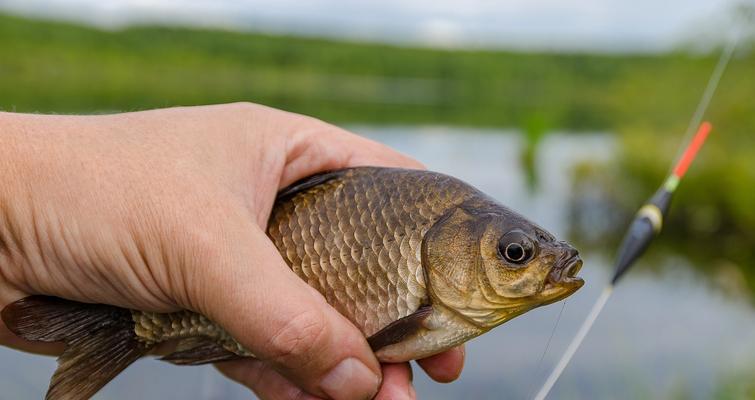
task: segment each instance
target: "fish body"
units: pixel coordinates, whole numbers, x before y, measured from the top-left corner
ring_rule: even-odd
[[[488,202],[485,195],[463,182],[445,175],[421,171],[372,168],[357,168],[336,173],[321,184],[283,196],[274,209],[268,225],[268,234],[294,272],[323,295],[328,302],[353,323],[369,338],[396,321],[409,317],[423,306],[432,304],[422,253],[423,239],[428,231],[452,209],[471,199]],[[435,308],[423,323],[440,325],[455,322],[446,333],[455,337],[440,335],[431,342],[413,345],[392,351],[388,348],[375,349],[381,361],[399,362],[423,357],[453,346],[473,336],[477,330]]]
[[[495,202],[483,193],[458,179],[434,172],[372,167],[359,167],[320,174],[298,182],[279,192],[266,232],[292,271],[323,295],[328,302],[362,331],[381,362],[399,362],[430,356],[467,341],[528,310],[567,297],[583,284],[575,275],[582,265],[576,251],[522,216]],[[59,299],[35,296],[8,305],[2,315],[9,329],[30,340],[66,341],[69,349],[60,359],[60,366],[52,381],[48,399],[65,398],[65,394],[73,392],[90,396],[125,367],[159,343],[177,341],[176,351],[163,358],[173,363],[191,365],[255,356],[215,323],[201,315],[188,311],[164,314],[99,305],[84,305]],[[130,355],[94,380],[84,355],[101,355],[106,346],[111,357],[117,349]],[[87,323],[107,333],[98,342],[87,330]],[[71,314],[80,316],[78,326],[70,325]],[[84,345],[75,337],[84,334]]]

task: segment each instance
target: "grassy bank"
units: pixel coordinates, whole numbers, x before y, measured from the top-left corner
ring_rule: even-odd
[[[105,31],[73,24],[0,16],[0,108],[7,110],[53,112],[84,112],[140,109],[182,104],[252,101],[316,116],[339,123],[421,123],[516,127],[535,133],[553,128],[580,130],[615,130],[632,122],[652,126],[657,132],[678,131],[691,112],[715,60],[711,57],[679,53],[655,56],[519,53],[499,51],[449,51],[220,31],[157,27],[134,27],[117,31]],[[755,80],[744,72],[755,70],[755,56],[737,60],[724,81],[722,92],[740,89],[725,99],[717,99],[716,105],[737,104],[742,93],[755,93]],[[755,126],[755,115],[742,115],[750,127]]]

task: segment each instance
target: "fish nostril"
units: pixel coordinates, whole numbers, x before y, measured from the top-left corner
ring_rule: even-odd
[[[557,243],[558,247],[562,249],[563,250],[562,257],[564,259],[570,259],[578,256],[579,255],[579,251],[570,245],[568,242],[564,241],[558,241]]]

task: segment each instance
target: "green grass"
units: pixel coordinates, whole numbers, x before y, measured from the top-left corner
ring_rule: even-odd
[[[658,56],[518,53],[501,51],[452,51],[220,31],[145,26],[116,31],[107,31],[65,23],[33,20],[0,15],[0,108],[7,110],[72,113],[132,110],[166,106],[241,101],[253,101],[322,118],[337,123],[422,123],[523,128],[534,135],[552,128],[580,130],[616,130],[628,122],[641,121],[662,129],[676,129],[689,117],[715,59],[676,53]],[[747,57],[728,75],[724,85],[734,85],[734,78],[755,65],[755,59]],[[755,93],[755,80],[745,78],[743,92]],[[755,116],[746,116],[751,127]]]

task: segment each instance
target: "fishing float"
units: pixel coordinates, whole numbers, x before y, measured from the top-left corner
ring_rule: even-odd
[[[644,252],[652,240],[661,232],[663,221],[667,215],[672,197],[677,187],[711,131],[712,125],[707,121],[702,123],[690,144],[686,148],[682,156],[664,183],[648,201],[639,209],[624,238],[619,250],[614,273],[611,279],[609,287],[613,287],[633,264]]]
[[[606,304],[618,282],[645,251],[654,239],[661,232],[673,195],[712,129],[711,123],[702,120],[724,72],[735,51],[743,27],[741,23],[739,27],[730,37],[718,60],[685,133],[683,143],[688,142],[677,158],[668,177],[655,193],[636,213],[620,245],[613,274],[559,361],[533,400],[544,400],[563,372],[587,335]],[[690,141],[686,141],[693,132],[696,132]]]
[[[645,251],[653,239],[661,232],[673,195],[712,129],[712,125],[706,121],[701,124],[697,132],[668,177],[651,198],[640,208],[626,233],[619,250],[613,275],[589,313],[587,317],[557,365],[536,396],[534,400],[544,400],[576,352],[608,300],[619,280]]]

